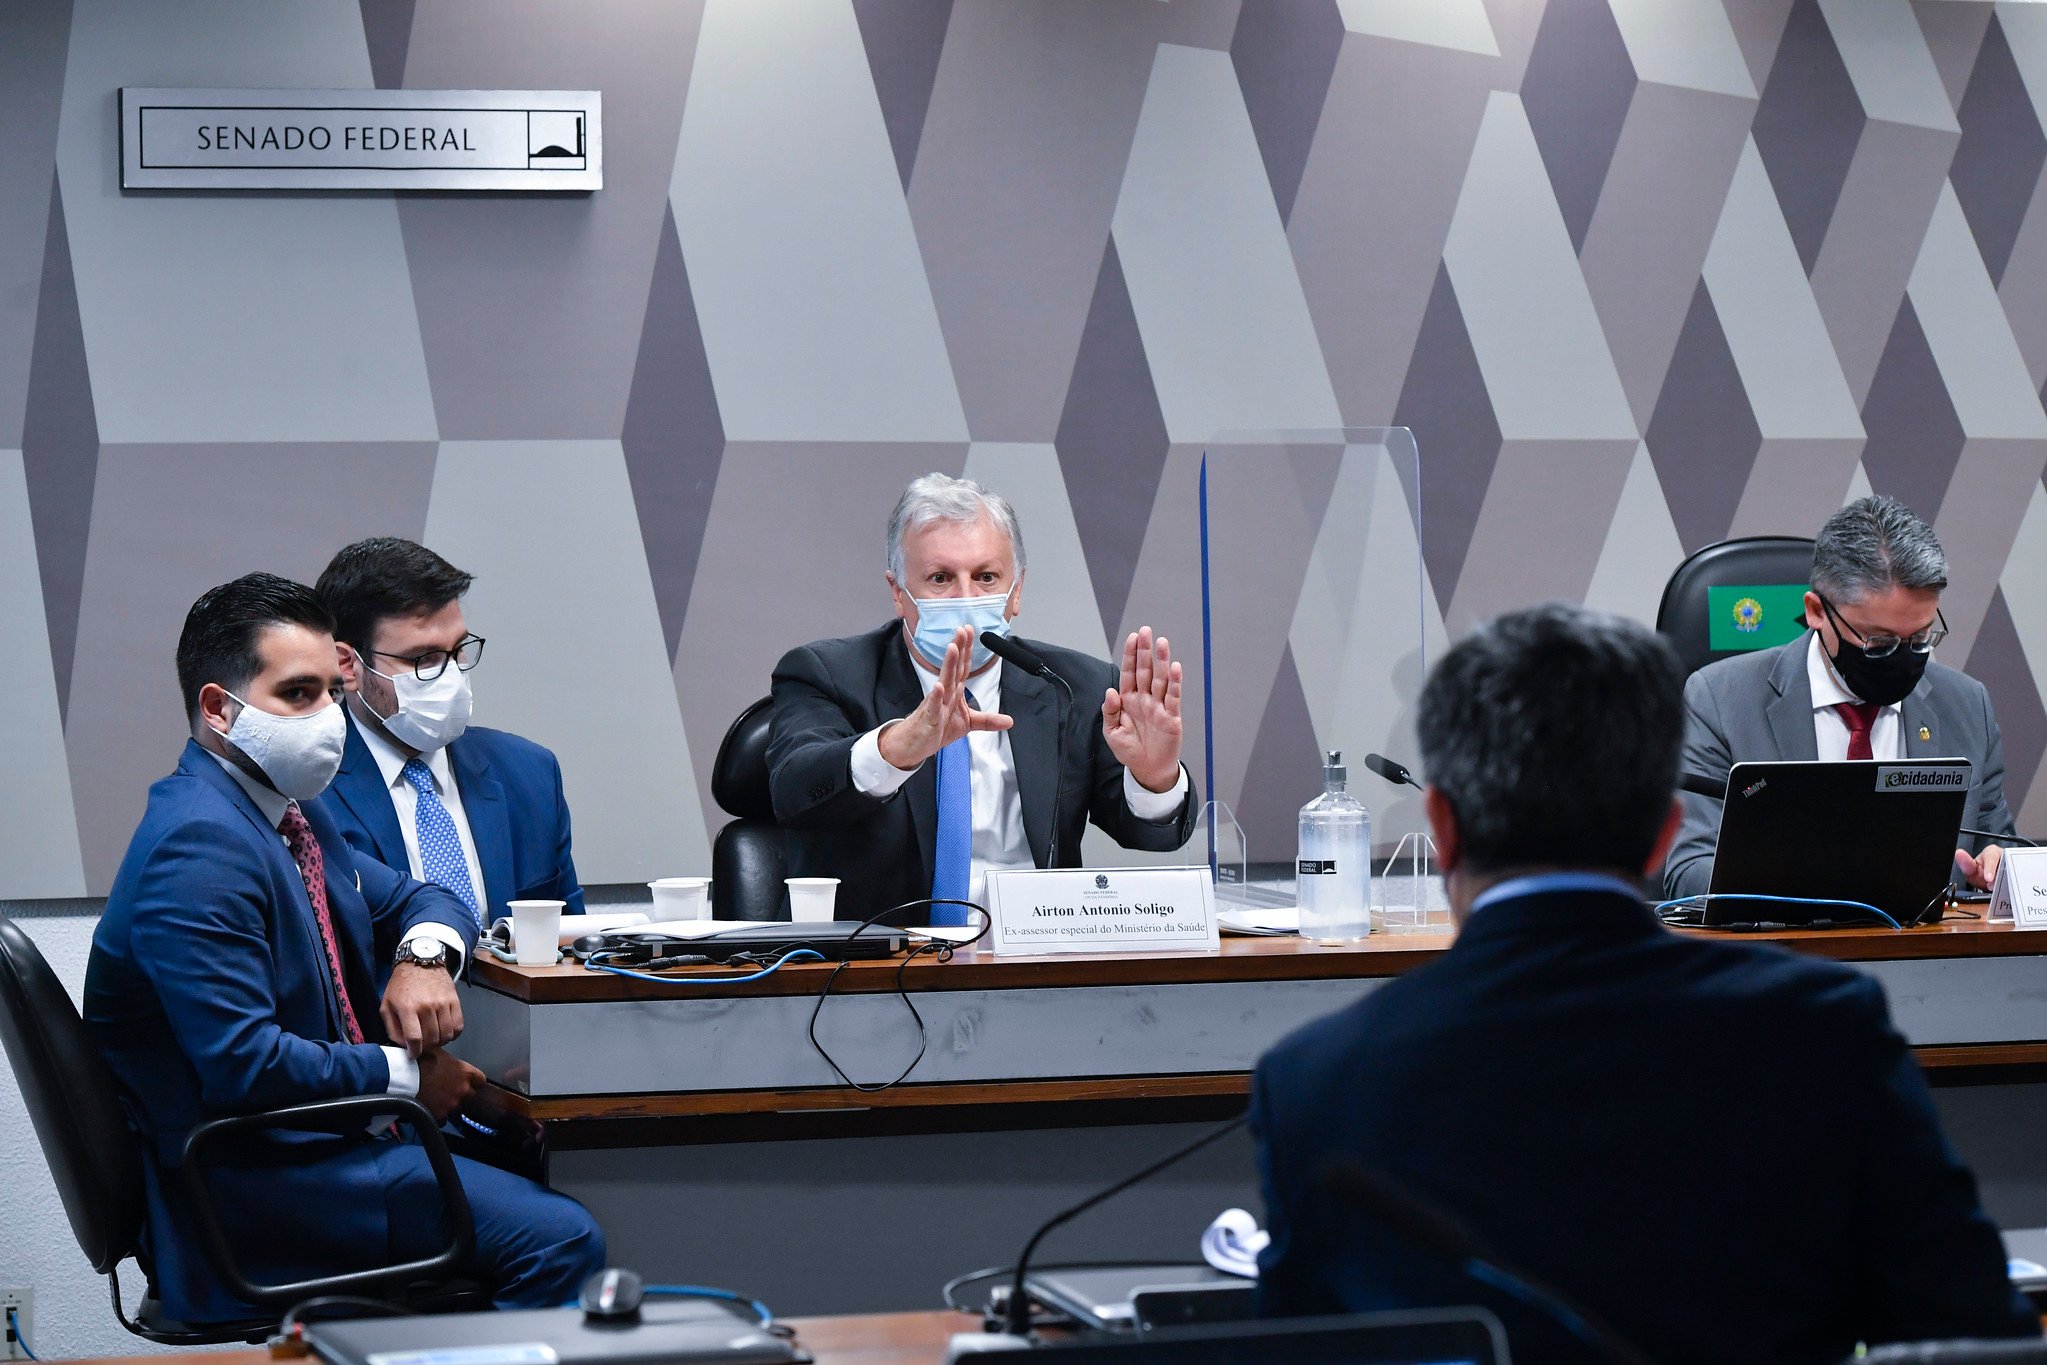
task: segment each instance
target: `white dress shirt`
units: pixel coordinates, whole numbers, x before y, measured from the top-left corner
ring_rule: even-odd
[[[417,824],[418,791],[401,775],[407,759],[391,742],[367,725],[357,721],[356,726],[385,780],[406,850],[410,875],[419,880],[428,880],[424,874]],[[461,847],[478,908],[487,925],[489,914],[488,898],[466,812],[445,746],[419,755],[433,781],[436,793],[451,819]]]
[[[227,759],[208,750],[210,754],[253,801],[275,831],[292,803],[278,792],[256,781]],[[379,1044],[386,1058],[389,1072],[387,1093],[415,1097],[419,1090],[420,1076],[418,1064],[404,1048]],[[459,964],[461,951],[460,938],[444,925],[424,925],[420,929],[446,941],[444,934],[454,938],[452,947]],[[279,831],[278,836],[289,851],[289,843]]]
[[[972,791],[972,845],[968,899],[985,906],[986,874],[992,870],[1025,869],[1035,866],[1025,831],[1009,731],[973,731],[968,735]],[[897,768],[879,752],[879,734],[897,721],[891,720],[858,738],[850,755],[850,776],[860,791],[884,798],[896,792],[917,771]],[[1163,821],[1179,810],[1189,784],[1183,767],[1172,790],[1159,794],[1142,787],[1126,769],[1122,778],[1125,800],[1133,814],[1142,820]],[[996,658],[981,672],[966,680],[979,711],[999,711],[1003,662]],[[934,689],[939,678],[912,655],[918,680],[926,697]]]
[[[1824,761],[1845,761],[1851,736],[1848,725],[1838,712],[1832,709],[1837,704],[1862,702],[1839,678],[1823,646],[1820,634],[1815,630],[1809,640],[1808,668],[1818,760]],[[1904,759],[1901,702],[1882,707],[1870,730],[1872,758],[1893,763]]]

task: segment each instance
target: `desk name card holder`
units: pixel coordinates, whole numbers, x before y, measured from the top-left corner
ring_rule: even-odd
[[[1063,953],[1214,951],[1220,947],[1213,878],[1207,866],[1074,869],[1028,869],[991,871],[987,877],[987,903],[993,922],[989,948],[998,955],[1041,955]]]
[[[2003,851],[1988,913],[1989,921],[2012,921],[2016,930],[2047,929],[2047,848],[2006,847]]]

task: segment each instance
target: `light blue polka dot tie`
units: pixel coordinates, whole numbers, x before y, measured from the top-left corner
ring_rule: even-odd
[[[481,930],[482,919],[463,848],[453,821],[440,799],[430,771],[424,762],[416,758],[405,762],[401,775],[417,792],[415,818],[417,839],[424,879],[449,889],[463,902]]]

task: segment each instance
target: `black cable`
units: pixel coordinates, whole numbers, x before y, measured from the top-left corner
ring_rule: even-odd
[[[926,952],[935,953],[937,962],[949,962],[957,949],[978,943],[992,931],[992,915],[976,902],[951,898],[921,898],[886,909],[861,922],[845,939],[848,943],[890,915],[922,906],[959,905],[981,913],[984,922],[978,934],[958,944],[948,940],[935,940],[913,947],[901,960],[895,974],[895,991],[917,1025],[919,1044],[916,1054],[898,1076],[879,1084],[863,1084],[853,1080],[818,1039],[817,1022],[839,976],[850,963],[851,958],[842,958],[827,976],[810,1016],[807,1031],[811,1045],[846,1086],[862,1093],[877,1093],[901,1083],[914,1070],[928,1050],[928,1037],[924,1021],[906,989],[905,974],[910,963]]]
[[[946,1282],[941,1291],[942,1298],[947,1308],[962,1313],[981,1315],[985,1309],[958,1302],[955,1296],[959,1289],[974,1282],[1008,1276],[1013,1273],[1013,1265],[1003,1265],[983,1268],[956,1276]],[[1134,1269],[1154,1267],[1161,1264],[1158,1260],[1120,1259],[1041,1263],[1037,1268],[1039,1273],[1054,1273],[1079,1270]]]
[[[367,1310],[374,1315],[393,1317],[416,1316],[415,1310],[392,1302],[364,1297],[343,1295],[324,1295],[310,1298],[295,1305],[284,1315],[279,1327],[279,1334],[289,1336],[298,1334],[308,1322],[307,1313],[329,1308],[342,1307],[358,1310]]]

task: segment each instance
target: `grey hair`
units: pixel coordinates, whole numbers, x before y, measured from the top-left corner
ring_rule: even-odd
[[[1934,530],[1902,503],[1889,496],[1871,495],[1848,504],[1829,518],[1815,538],[1812,589],[1836,603],[1856,603],[1895,587],[1942,590],[1948,585],[1948,561]]]
[[[913,479],[902,492],[888,521],[886,544],[887,566],[899,586],[905,586],[902,541],[905,534],[936,522],[971,524],[986,516],[1005,532],[1011,544],[1016,575],[1020,578],[1026,566],[1026,551],[1016,515],[1008,500],[974,481],[934,472]]]

